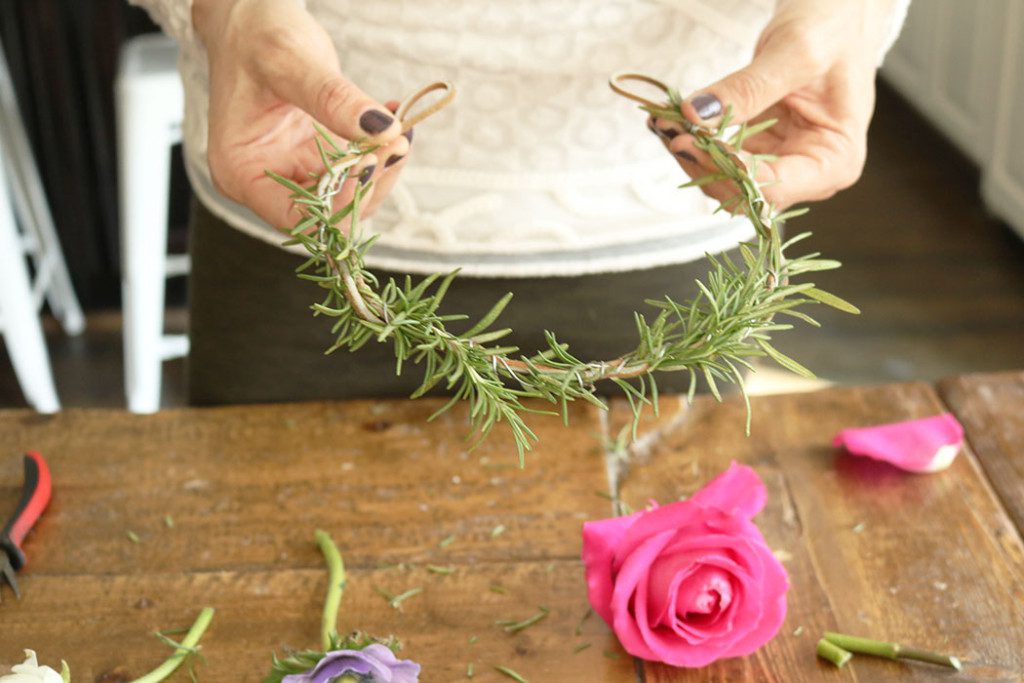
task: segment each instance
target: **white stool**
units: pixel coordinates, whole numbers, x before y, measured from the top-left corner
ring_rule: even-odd
[[[38,313],[45,299],[68,335],[80,334],[86,325],[72,286],[16,99],[10,74],[0,44],[0,317],[0,324],[15,372],[28,403],[40,412],[49,413],[60,409]],[[31,283],[25,257],[27,253],[32,258],[36,281]],[[18,232],[19,223],[25,233]]]
[[[176,66],[178,50],[175,42],[161,33],[134,37],[123,46],[115,90],[117,117],[120,221],[122,264],[122,289],[125,384],[128,408],[134,413],[150,413],[159,410],[162,361],[188,355],[188,336],[163,334],[166,277],[188,274],[188,256],[170,256],[166,253],[171,148],[180,141],[183,112],[183,89]]]

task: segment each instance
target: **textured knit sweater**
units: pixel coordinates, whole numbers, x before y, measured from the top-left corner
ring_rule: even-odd
[[[621,70],[648,72],[685,93],[707,85],[750,62],[757,38],[774,10],[769,0],[309,0],[306,7],[325,27],[336,45],[344,73],[378,101],[401,99],[432,80],[446,80],[456,84],[460,94],[451,106],[418,127],[415,144],[397,185],[372,220],[370,230],[382,235],[366,258],[369,266],[413,273],[428,273],[460,267],[466,275],[531,277],[623,271],[687,262],[731,247],[754,235],[747,221],[712,212],[718,206],[696,189],[676,189],[688,179],[645,125],[645,114],[607,88],[608,75]],[[131,0],[147,9],[181,45],[180,66],[186,94],[184,130],[186,167],[196,194],[214,213],[239,230],[279,245],[281,233],[214,189],[207,162],[208,72],[205,51],[191,27],[191,0]],[[886,47],[894,40],[907,9],[907,1],[897,2]]]

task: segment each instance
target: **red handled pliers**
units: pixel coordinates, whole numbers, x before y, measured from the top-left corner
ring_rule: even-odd
[[[24,482],[21,498],[12,516],[0,534],[0,599],[2,599],[2,579],[6,579],[13,589],[16,598],[20,599],[20,592],[14,573],[24,567],[27,558],[20,547],[26,535],[38,519],[50,501],[51,493],[51,478],[49,468],[42,455],[37,452],[28,452],[24,457]]]

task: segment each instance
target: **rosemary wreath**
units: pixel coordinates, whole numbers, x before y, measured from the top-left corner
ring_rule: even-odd
[[[466,315],[440,313],[441,302],[458,271],[431,275],[414,284],[411,278],[381,283],[363,262],[377,235],[365,235],[358,220],[360,203],[371,186],[357,183],[352,201],[336,212],[332,202],[361,159],[375,148],[357,141],[341,146],[320,126],[317,143],[326,171],[305,187],[268,171],[268,175],[289,189],[302,214],[285,244],[303,246],[310,257],[296,269],[299,278],[317,283],[325,295],[311,306],[314,315],[332,318],[334,340],[325,353],[345,349],[355,351],[371,341],[393,345],[398,375],[407,361],[423,366],[423,381],[410,397],[417,398],[438,385],[452,392],[451,398],[430,420],[460,401],[468,401],[472,428],[479,444],[497,423],[504,422],[512,431],[520,462],[537,438],[524,419],[528,413],[559,414],[568,422],[568,402],[583,399],[605,410],[608,406],[597,395],[597,383],[608,379],[622,390],[634,412],[633,433],[645,404],[658,411],[657,372],[689,372],[688,399],[692,400],[699,376],[704,378],[712,394],[721,401],[718,382],[736,383],[747,405],[747,434],[750,428],[750,408],[741,368],[753,369],[749,359],[766,356],[792,372],[811,378],[812,372],[771,345],[772,334],[794,326],[775,319],[784,315],[818,327],[819,323],[799,308],[821,303],[851,313],[859,312],[853,305],[808,283],[793,283],[796,277],[841,266],[814,253],[787,260],[785,251],[811,233],[802,233],[782,243],[780,228],[787,219],[806,213],[806,209],[777,212],[765,199],[755,178],[756,165],[768,155],[749,155],[749,167],[739,156],[744,140],[774,124],[774,120],[731,128],[729,111],[714,131],[687,121],[680,112],[680,93],[644,75],[620,74],[609,82],[614,91],[639,102],[648,113],[680,123],[718,168],[716,172],[679,186],[683,188],[726,179],[736,186],[737,194],[717,209],[746,215],[756,230],[756,241],[739,245],[742,264],[723,254],[706,256],[710,269],[704,281],[697,280],[698,293],[690,301],[646,300],[654,317],[635,312],[637,346],[615,359],[594,361],[576,358],[552,331],[544,331],[548,347],[528,356],[500,341],[513,330],[494,327],[513,294],[506,294],[479,321],[457,332]],[[448,104],[456,92],[448,83],[434,83],[414,95],[396,112],[406,130]],[[669,101],[659,104],[639,97],[621,86],[627,80],[642,81],[662,89]],[[408,112],[425,94],[444,89],[445,97],[414,116]],[[524,404],[525,399],[538,399],[559,408],[544,411]],[[347,231],[338,226],[349,220]]]

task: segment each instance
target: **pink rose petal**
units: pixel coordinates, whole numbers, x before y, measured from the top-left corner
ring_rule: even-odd
[[[842,446],[852,454],[884,461],[908,471],[917,472],[935,472],[949,467],[962,446],[964,433],[962,427],[952,414],[945,413],[933,417],[861,428],[848,428],[839,432],[833,440],[833,446]]]
[[[583,526],[583,547],[582,556],[586,570],[586,579],[591,603],[597,613],[608,623],[613,622],[610,607],[613,588],[613,562],[616,550],[628,529],[644,511],[639,511],[631,515],[587,522]]]
[[[741,516],[749,520],[759,513],[767,502],[767,490],[763,482],[753,469],[747,466],[738,464],[734,460],[727,470],[718,476],[693,495],[690,500],[705,506],[717,508],[725,512]]]

